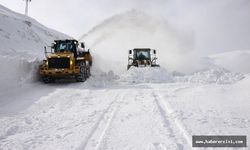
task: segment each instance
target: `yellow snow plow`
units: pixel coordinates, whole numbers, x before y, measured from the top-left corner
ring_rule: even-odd
[[[80,82],[84,82],[90,75],[90,70],[92,63],[92,57],[88,49],[86,52],[84,43],[79,44],[77,40],[70,40],[66,39],[68,40],[55,40],[51,47],[51,51],[49,53],[47,50],[45,46],[45,52],[46,58],[41,66],[39,71],[42,79],[44,83],[49,83],[54,81],[55,79],[60,78],[71,77],[75,77],[76,81]]]

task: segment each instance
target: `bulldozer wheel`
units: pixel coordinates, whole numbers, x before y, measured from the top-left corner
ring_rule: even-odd
[[[80,75],[75,76],[76,81],[78,82],[82,82],[86,81],[87,76],[86,75],[86,66],[84,62],[80,62],[79,64],[80,68]]]
[[[49,76],[46,76],[42,77],[43,82],[47,84],[53,82],[55,80],[51,77]]]
[[[160,65],[151,65],[151,67],[160,67]]]

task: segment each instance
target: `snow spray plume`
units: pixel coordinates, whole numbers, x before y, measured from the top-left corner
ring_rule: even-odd
[[[105,60],[105,64],[111,64],[109,65],[101,66],[101,68],[111,70],[118,72],[126,70],[128,50],[135,48],[147,47],[152,48],[158,50],[159,63],[163,66],[171,70],[174,70],[188,72],[193,64],[195,52],[192,50],[193,46],[192,41],[192,34],[182,31],[177,31],[163,18],[152,16],[141,11],[135,10],[133,10],[120,14],[114,16],[106,20],[94,28],[86,34],[81,39],[87,43],[89,47],[93,50],[92,52],[100,57]]]

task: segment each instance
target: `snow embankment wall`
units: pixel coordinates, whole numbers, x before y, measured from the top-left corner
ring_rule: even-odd
[[[23,58],[16,57],[12,57],[0,56],[0,66],[1,73],[0,84],[1,82],[0,88],[0,92],[5,92],[14,88],[22,88],[25,84],[34,82],[38,80],[37,76],[38,74],[37,70],[39,65],[39,60],[36,58],[32,60],[28,60]],[[5,64],[12,64],[10,65],[3,65]]]
[[[50,45],[55,39],[66,38],[70,37],[64,34],[48,28],[42,25],[35,20],[29,17],[14,12],[0,5],[0,66],[1,75],[0,82],[0,92],[7,90],[11,88],[19,88],[25,83],[31,81],[36,78],[39,62],[44,56],[44,46]]]

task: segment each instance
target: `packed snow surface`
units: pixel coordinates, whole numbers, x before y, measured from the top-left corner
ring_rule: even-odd
[[[248,69],[248,63],[239,62],[248,57],[247,51],[233,52],[205,57],[199,65],[203,66],[187,74],[183,74],[187,71],[179,71],[182,67],[187,69],[186,63],[192,66],[192,58],[196,57],[193,52],[189,53],[182,49],[182,44],[189,43],[186,38],[180,40],[178,32],[171,28],[166,21],[161,21],[138,11],[132,11],[115,16],[101,24],[84,36],[93,49],[94,61],[91,72],[92,76],[85,83],[65,82],[59,81],[55,83],[46,85],[39,82],[36,78],[37,67],[42,56],[43,46],[55,39],[65,37],[65,35],[44,27],[37,22],[0,6],[0,68],[3,73],[0,79],[0,150],[56,150],[71,150],[114,149],[125,150],[129,149],[166,150],[175,150],[192,149],[192,135],[250,135],[250,104],[249,99],[250,77]],[[163,67],[130,68],[127,72],[126,68],[127,54],[126,50],[135,46],[144,46],[143,37],[147,37],[146,43],[152,41],[153,45],[146,45],[159,47],[159,59],[163,62]],[[238,63],[240,70],[236,71],[228,66]],[[161,45],[165,38],[171,46]],[[164,62],[175,64],[169,68]],[[229,61],[228,57],[234,60],[234,64]],[[161,52],[165,47],[167,52]],[[129,43],[123,43],[126,39]],[[140,45],[134,45],[137,41]],[[172,48],[172,54],[168,48]],[[128,32],[124,36],[124,31]],[[248,136],[248,146],[250,140]]]
[[[250,132],[249,92],[250,78],[247,74],[244,79],[233,84],[201,84],[177,82],[175,83],[145,83],[133,84],[121,82],[113,82],[105,86],[90,86],[91,82],[98,83],[94,79],[90,79],[86,84],[64,84],[60,83],[47,87],[50,90],[44,91],[47,88],[38,85],[27,95],[20,94],[17,99],[22,100],[30,96],[34,98],[29,106],[24,108],[13,114],[7,114],[1,113],[0,124],[0,148],[4,150],[9,148],[16,149],[77,149],[185,149],[191,149],[191,139],[192,135],[248,135]],[[4,107],[16,105],[16,102],[8,102]],[[48,94],[37,96],[36,91]]]

